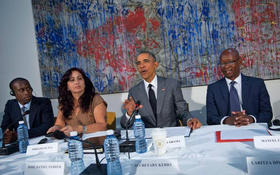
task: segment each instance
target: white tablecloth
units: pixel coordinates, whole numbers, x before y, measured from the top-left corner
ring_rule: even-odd
[[[178,160],[180,172],[174,174],[188,174],[227,175],[238,175],[247,174],[246,156],[260,156],[267,155],[265,156],[280,154],[280,150],[258,150],[254,148],[253,142],[241,142],[217,143],[216,140],[215,131],[219,130],[246,129],[266,128],[266,124],[252,124],[248,126],[238,128],[233,126],[223,125],[204,126],[200,129],[194,130],[190,137],[186,137],[186,149],[179,149],[168,150],[166,154],[162,156],[157,156],[152,149],[151,143],[151,139],[147,140],[149,151],[143,154],[131,153],[131,160],[146,159],[173,159]],[[24,154],[19,153],[15,153],[8,156],[0,156],[0,174],[14,175],[23,174],[23,171],[26,161],[40,159],[44,160],[47,157],[44,155],[29,157]],[[65,162],[66,168],[65,174],[69,174],[70,161],[67,154],[64,154],[64,151],[67,147],[67,143],[60,142],[60,146],[62,152],[56,156],[48,156],[53,160],[60,160]],[[95,162],[95,158],[93,154],[84,154],[84,159],[85,167]],[[121,163],[129,162],[127,153],[121,153]],[[39,138],[29,140],[31,144],[35,144],[44,137],[39,137]],[[98,156],[100,160],[105,157],[103,154]],[[124,169],[123,174],[131,174]],[[270,132],[274,135],[280,135],[276,132]],[[101,162],[106,164],[106,159]]]

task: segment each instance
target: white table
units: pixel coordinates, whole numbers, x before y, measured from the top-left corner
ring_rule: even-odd
[[[195,174],[220,175],[218,174],[227,175],[238,175],[247,174],[246,156],[251,156],[274,155],[280,153],[279,150],[270,151],[258,150],[254,148],[253,142],[240,142],[220,143],[216,143],[215,131],[219,130],[240,129],[262,128],[266,128],[266,124],[251,124],[251,125],[239,128],[232,126],[222,125],[204,126],[198,130],[194,130],[190,137],[186,139],[186,149],[180,149],[168,150],[164,156],[157,156],[153,151],[149,151],[143,154],[131,153],[131,159],[176,159],[179,163],[180,173],[176,174]],[[23,174],[23,169],[26,161],[33,157],[27,157],[25,154],[15,153],[8,156],[0,156],[0,174],[14,175]],[[66,170],[66,174],[69,174],[70,161],[67,154],[62,153],[61,157],[57,156],[56,158],[65,160]],[[93,154],[85,154],[84,159],[85,167],[95,162],[95,158]],[[125,162],[129,161],[126,153],[121,153],[121,162]],[[67,147],[67,143],[62,143],[59,144],[63,152]],[[31,144],[37,143],[42,137],[30,140]],[[274,132],[270,132],[274,135],[279,135],[280,133]],[[99,155],[100,161],[105,155]],[[149,146],[151,144],[151,140],[147,140]],[[123,171],[123,174],[130,174],[129,172]],[[101,162],[106,164],[106,159]]]

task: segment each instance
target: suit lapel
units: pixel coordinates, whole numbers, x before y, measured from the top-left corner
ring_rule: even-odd
[[[15,100],[14,103],[15,109],[14,107],[15,111],[12,112],[14,116],[14,120],[19,120],[17,121],[22,120],[22,117],[19,116],[22,116],[20,107],[17,100]]]
[[[158,80],[157,84],[158,82],[157,93],[157,113],[159,114],[162,108],[162,107],[164,100],[166,92],[165,82],[164,79],[158,76]]]
[[[224,108],[224,112],[228,114],[229,114],[230,110],[229,109],[229,93],[228,86],[226,82],[225,78],[223,78],[220,85],[220,90],[222,94],[224,100],[222,101],[226,103],[227,104],[223,104],[222,107]]]
[[[30,128],[31,128],[35,118],[35,115],[37,107],[37,102],[35,97],[32,97],[32,99],[30,107],[29,122],[29,124]]]
[[[245,102],[249,101],[245,99],[248,99],[249,89],[250,89],[249,87],[249,83],[247,77],[241,74],[241,82],[242,82],[241,86],[242,102],[242,109],[247,109],[247,103]]]

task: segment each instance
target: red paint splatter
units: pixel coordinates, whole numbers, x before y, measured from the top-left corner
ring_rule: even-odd
[[[117,16],[112,19],[110,19],[103,25],[96,28],[92,30],[88,30],[84,33],[80,34],[81,40],[76,42],[77,49],[77,53],[83,57],[95,59],[96,65],[98,70],[101,64],[105,67],[111,67],[115,73],[121,76],[118,80],[122,88],[126,89],[127,85],[131,78],[135,77],[136,70],[134,65],[134,61],[136,57],[135,53],[137,48],[140,48],[144,45],[150,48],[155,48],[159,47],[159,43],[152,38],[148,38],[143,40],[139,40],[136,33],[146,33],[146,26],[147,26],[143,8],[136,8],[134,12],[130,11],[126,17],[122,16]],[[153,29],[158,29],[159,22],[154,19],[148,21],[152,23]]]
[[[160,24],[158,20],[154,18],[150,18],[152,19],[149,19],[149,21],[152,25],[153,32],[154,31],[155,31],[159,29]]]

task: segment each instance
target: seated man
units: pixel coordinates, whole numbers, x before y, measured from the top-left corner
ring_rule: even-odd
[[[242,74],[240,72],[241,59],[237,50],[230,48],[223,51],[220,56],[220,62],[221,70],[225,77],[212,84],[209,85],[207,91],[207,105],[206,103],[207,111],[207,122],[209,125],[220,124],[226,124],[238,126],[248,125],[248,124],[256,122],[269,122],[272,118],[272,110],[270,102],[270,98],[263,80],[259,78],[249,77]]]
[[[2,130],[4,133],[4,143],[9,143],[17,139],[16,134],[16,130],[18,126],[18,121],[23,120],[28,128],[29,138],[40,136],[45,134],[48,129],[52,126],[54,118],[51,102],[48,98],[40,98],[31,95],[33,90],[29,83],[27,79],[21,78],[16,78],[10,82],[9,86],[11,91],[10,94],[16,97],[16,99],[8,100],[5,107],[4,114],[1,126]]]
[[[187,104],[183,97],[180,85],[175,79],[161,77],[156,75],[156,68],[158,67],[158,63],[154,54],[147,51],[142,51],[137,57],[136,61],[137,69],[143,79],[140,83],[133,87],[129,90],[128,99],[125,100],[124,105],[125,110],[126,109],[127,113],[122,116],[121,121],[121,127],[126,128],[127,121],[132,114],[136,107],[136,101],[141,103],[139,111],[146,128],[159,127],[170,127],[178,125],[178,118],[182,121],[184,125],[188,125],[194,129],[198,128],[202,125],[199,120],[195,118],[191,118],[191,114],[189,112],[187,108]],[[128,128],[132,126],[133,120],[128,126]]]

